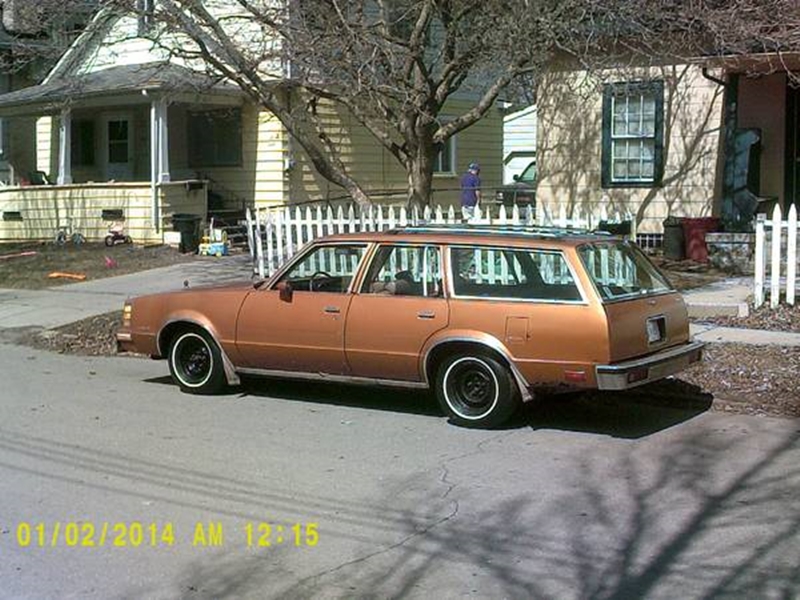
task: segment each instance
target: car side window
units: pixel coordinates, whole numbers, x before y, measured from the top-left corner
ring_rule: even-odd
[[[434,297],[443,295],[441,250],[435,246],[383,245],[377,250],[361,290],[365,294],[377,294],[390,296],[411,296]]]
[[[335,245],[323,245],[313,249],[280,278],[279,282],[285,282],[290,283],[293,291],[345,293],[348,289],[366,249],[366,244],[337,244]]]
[[[459,297],[483,297],[553,301],[581,301],[582,297],[562,252],[513,248],[463,247],[453,247],[450,251],[451,277],[454,296]]]

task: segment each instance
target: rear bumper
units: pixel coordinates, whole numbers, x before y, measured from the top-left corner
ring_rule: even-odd
[[[702,360],[702,354],[705,344],[701,342],[689,342],[678,347],[670,348],[649,356],[611,365],[597,365],[596,370],[596,377],[598,389],[605,390],[624,390],[658,380],[683,370],[690,365]]]

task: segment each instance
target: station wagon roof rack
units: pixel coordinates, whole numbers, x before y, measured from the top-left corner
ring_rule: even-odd
[[[516,224],[492,225],[446,224],[432,224],[430,225],[416,225],[395,228],[388,232],[396,234],[405,233],[417,233],[421,234],[434,233],[459,234],[492,234],[539,237],[562,237],[566,236],[611,235],[607,232],[590,230],[583,228],[548,226],[536,226]]]

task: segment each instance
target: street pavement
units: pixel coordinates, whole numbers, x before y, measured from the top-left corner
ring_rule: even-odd
[[[447,424],[426,394],[265,381],[213,397],[186,396],[169,382],[165,363],[128,357],[71,357],[0,343],[0,598],[28,599],[293,598],[718,598],[794,598],[800,596],[800,515],[796,509],[800,486],[800,431],[796,420],[736,416],[707,412],[709,401],[701,397],[670,406],[648,401],[559,399],[528,410],[505,430],[467,430]]]

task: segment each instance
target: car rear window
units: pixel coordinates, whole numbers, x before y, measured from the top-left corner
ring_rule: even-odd
[[[582,296],[564,256],[560,252],[517,248],[464,247],[450,248],[451,279],[453,286],[453,292],[456,297],[481,297],[549,301],[583,301]]]
[[[626,241],[613,240],[608,242],[598,242],[581,245],[578,249],[578,253],[601,298],[605,301],[613,301],[646,295],[668,292],[674,289],[638,247]]]

